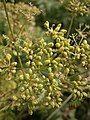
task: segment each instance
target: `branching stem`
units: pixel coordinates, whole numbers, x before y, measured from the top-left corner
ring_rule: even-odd
[[[74,18],[74,15],[72,15],[72,16],[69,28],[67,34],[67,38],[68,38],[72,27]]]
[[[9,27],[11,34],[13,40],[14,40],[14,36],[13,33],[10,22],[8,14],[6,5],[6,1],[4,0],[3,0],[3,3],[6,16]]]

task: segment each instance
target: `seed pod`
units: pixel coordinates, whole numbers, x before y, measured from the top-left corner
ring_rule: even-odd
[[[84,39],[83,44],[88,44],[86,39],[85,41]]]
[[[12,57],[11,54],[7,54],[6,57],[6,58],[9,62]]]
[[[74,99],[77,98],[77,95],[75,94],[73,94]]]
[[[50,103],[53,108],[55,107],[55,103],[56,102],[52,101]]]
[[[48,30],[49,28],[49,22],[47,20],[44,24],[44,25]]]
[[[20,91],[22,92],[25,91],[25,87],[20,87]]]
[[[63,46],[59,48],[59,52],[60,52],[64,51],[64,47]]]
[[[36,59],[41,60],[41,56],[36,56]]]
[[[85,53],[85,49],[83,48],[81,48],[81,53]]]
[[[16,66],[17,64],[17,62],[12,62],[12,64],[11,62],[12,66]]]
[[[52,72],[52,68],[50,66],[48,69],[49,72]]]
[[[53,35],[52,38],[53,39],[57,39],[58,36],[57,35]]]
[[[55,45],[53,44],[55,43],[52,42],[48,43],[49,48],[50,47],[53,47]]]
[[[49,100],[51,100],[51,97],[49,96],[46,98]]]
[[[23,74],[22,76],[21,74],[19,77],[20,80],[23,80],[24,78]]]
[[[76,47],[76,52],[80,53],[80,48],[78,47]]]
[[[87,93],[86,92],[82,92],[82,94],[86,97],[87,97]]]
[[[40,57],[43,53],[42,49],[39,53],[38,51],[38,55],[40,55]]]
[[[55,106],[58,108],[60,107],[56,102]]]
[[[65,58],[67,57],[67,52],[64,52],[62,53]]]
[[[51,79],[55,76],[54,75],[52,72],[48,74],[49,79]]]
[[[60,38],[57,38],[56,41],[58,43],[60,43]]]
[[[78,86],[78,83],[75,81],[73,81],[74,85]]]
[[[78,75],[77,78],[78,80],[82,80],[82,76],[80,75]]]
[[[47,102],[45,102],[45,106],[48,106],[50,104]]]
[[[28,73],[25,74],[26,79],[29,79],[30,77]]]
[[[85,64],[85,61],[82,61],[82,65],[85,66],[86,62]]]
[[[76,93],[77,93],[77,89],[74,89],[73,92]]]
[[[24,99],[25,101],[26,97],[24,94],[23,94],[21,94],[22,99]]]
[[[81,85],[81,81],[77,81],[78,84]]]
[[[14,49],[13,51],[13,55],[16,56],[17,56],[17,53]]]
[[[41,89],[43,88],[43,84],[39,84],[38,86],[40,90]]]
[[[83,85],[87,85],[86,81],[82,81],[81,84]]]
[[[63,64],[59,63],[59,67],[62,68],[63,66]]]
[[[31,62],[32,66],[36,66],[35,62]]]
[[[68,69],[70,68],[66,68],[65,71],[66,74],[68,74],[70,70]]]
[[[74,51],[75,47],[74,49],[74,46],[69,46],[69,49],[72,51]]]
[[[36,63],[38,66],[42,66],[43,65],[42,62],[38,62]]]
[[[80,54],[77,54],[76,57],[78,59],[80,59]]]
[[[74,74],[75,72],[75,71],[72,67],[70,70],[70,74]]]
[[[60,32],[63,32],[61,33],[66,34],[67,30],[63,29],[62,28]]]
[[[13,94],[12,99],[16,101],[17,100],[18,100],[17,96],[14,95]]]
[[[46,65],[50,63],[50,59],[46,60],[45,59],[45,63]]]
[[[60,30],[61,26],[61,24],[58,24],[56,28],[55,29],[56,33],[57,32]]]
[[[57,61],[53,60],[52,63],[57,65],[58,64]]]
[[[55,45],[58,49],[60,47],[60,43],[56,43]]]
[[[77,95],[80,96],[80,91],[77,91]]]
[[[42,77],[44,80],[46,78],[43,74]]]
[[[33,56],[31,55],[29,57],[31,61],[33,58]]]
[[[54,63],[54,67],[57,71],[58,66],[55,64]]]
[[[14,75],[16,72],[16,70],[11,70],[11,71]]]
[[[30,61],[28,61],[27,63],[26,61],[26,66],[29,67],[30,65]]]
[[[48,51],[51,52],[52,52],[52,48],[48,48]]]
[[[26,89],[25,91],[26,95],[30,94],[29,89]]]
[[[33,73],[32,69],[29,68],[29,74],[32,74]]]
[[[48,51],[45,49],[43,49],[43,52],[46,54],[48,54]]]
[[[0,67],[0,73],[3,71]]]

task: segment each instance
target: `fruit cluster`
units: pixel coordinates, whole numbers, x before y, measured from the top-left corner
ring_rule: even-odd
[[[87,42],[86,40],[83,40],[80,45],[76,45],[76,44],[72,46],[70,43],[72,39],[67,39],[65,36],[66,30],[62,29],[61,28],[61,24],[57,25],[55,29],[52,26],[50,29],[49,23],[50,22],[46,21],[45,26],[48,30],[46,33],[48,36],[49,41],[46,40],[42,38],[35,41],[19,38],[17,38],[15,42],[11,42],[11,41],[8,37],[4,36],[4,39],[6,39],[7,44],[6,46],[0,45],[0,80],[1,78],[0,85],[0,94],[5,94],[11,91],[13,91],[14,92],[6,96],[6,100],[8,101],[12,101],[11,108],[12,109],[16,108],[16,106],[18,110],[20,110],[28,108],[30,114],[31,114],[37,109],[39,109],[57,107],[61,106],[63,100],[64,92],[67,92],[74,95],[73,96],[72,100],[73,100],[77,99],[81,101],[90,94],[90,84],[86,74],[90,69],[90,46]]]

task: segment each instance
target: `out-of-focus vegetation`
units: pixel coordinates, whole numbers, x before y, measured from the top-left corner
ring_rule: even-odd
[[[90,0],[29,0],[1,0],[0,5],[0,120],[47,120],[90,120],[90,74],[90,47],[89,43],[90,39]],[[45,32],[46,28],[48,30]]]

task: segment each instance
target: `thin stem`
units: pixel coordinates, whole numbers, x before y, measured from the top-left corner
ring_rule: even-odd
[[[69,28],[67,34],[67,38],[68,38],[72,27],[74,18],[74,15],[72,15],[72,16]]]
[[[11,102],[10,104],[0,109],[0,113],[8,109],[11,105]]]
[[[3,0],[3,3],[6,16],[9,27],[11,34],[13,40],[14,40],[14,36],[13,33],[10,22],[8,14],[6,5],[6,1],[4,0]]]
[[[82,37],[79,43],[79,47],[82,42],[83,40],[83,37]]]
[[[25,111],[22,111],[17,115],[15,120],[21,120],[28,116],[28,113],[24,113],[27,111],[23,110]]]
[[[25,73],[23,69],[23,65],[20,57],[18,52],[17,50],[18,56],[17,54],[20,65],[22,71],[25,78]]]
[[[23,65],[21,59],[19,55],[18,50],[17,52],[18,54],[17,54],[20,65],[22,71],[25,79],[27,79],[25,73]]]
[[[58,112],[59,112],[59,110],[67,104],[72,97],[73,94],[71,94],[63,103],[61,107],[55,110],[46,120],[51,120],[52,117]]]

